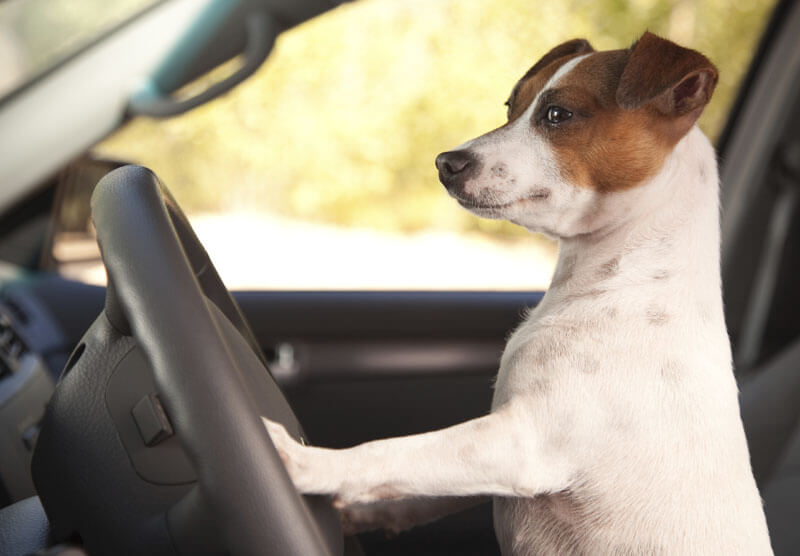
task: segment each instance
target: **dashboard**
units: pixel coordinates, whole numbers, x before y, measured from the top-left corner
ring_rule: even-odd
[[[35,494],[30,472],[30,463],[42,416],[62,369],[67,365],[72,350],[83,332],[102,309],[104,289],[71,282],[54,275],[29,275],[12,267],[4,267],[0,291],[0,508]],[[70,323],[59,322],[58,313],[70,315]],[[59,307],[72,311],[67,313],[55,312]]]

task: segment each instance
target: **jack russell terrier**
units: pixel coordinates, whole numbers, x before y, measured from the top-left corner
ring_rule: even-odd
[[[719,264],[718,176],[714,148],[695,124],[717,85],[717,68],[703,55],[646,32],[630,49],[597,52],[584,39],[571,40],[552,49],[516,83],[508,100],[508,121],[503,126],[436,157],[440,180],[459,204],[479,216],[506,220],[559,239],[559,258],[549,291],[511,336],[502,356],[490,414],[443,430],[371,442],[341,450],[304,446],[292,439],[280,424],[265,423],[299,492],[332,495],[349,532],[378,527],[398,531],[492,496],[496,532],[503,554],[771,554],[771,548],[760,496],[753,477],[739,409],[723,312]]]

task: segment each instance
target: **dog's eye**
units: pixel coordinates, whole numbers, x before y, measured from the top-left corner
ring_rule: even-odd
[[[547,121],[551,124],[558,124],[571,118],[573,114],[569,111],[561,107],[555,106],[550,106],[547,110],[546,117]]]

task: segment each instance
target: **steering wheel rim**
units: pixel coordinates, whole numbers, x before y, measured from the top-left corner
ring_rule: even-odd
[[[92,215],[109,281],[106,310],[110,322],[123,333],[132,332],[151,364],[158,393],[197,476],[197,486],[190,496],[178,503],[196,504],[199,499],[212,514],[228,551],[244,555],[265,553],[323,555],[341,553],[342,535],[331,506],[311,508],[296,491],[262,423],[261,414],[283,423],[296,437],[302,433],[296,418],[266,369],[252,333],[178,205],[150,169],[130,165],[111,172],[99,182],[92,197]]]

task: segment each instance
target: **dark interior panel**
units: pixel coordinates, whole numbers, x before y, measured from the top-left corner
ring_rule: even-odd
[[[418,376],[405,379],[401,377],[376,380],[346,381],[287,388],[286,394],[310,438],[315,444],[338,448],[355,445],[372,439],[413,434],[447,427],[488,413],[492,394],[491,384],[493,377],[488,371],[485,375],[458,377],[454,376],[425,378]]]

